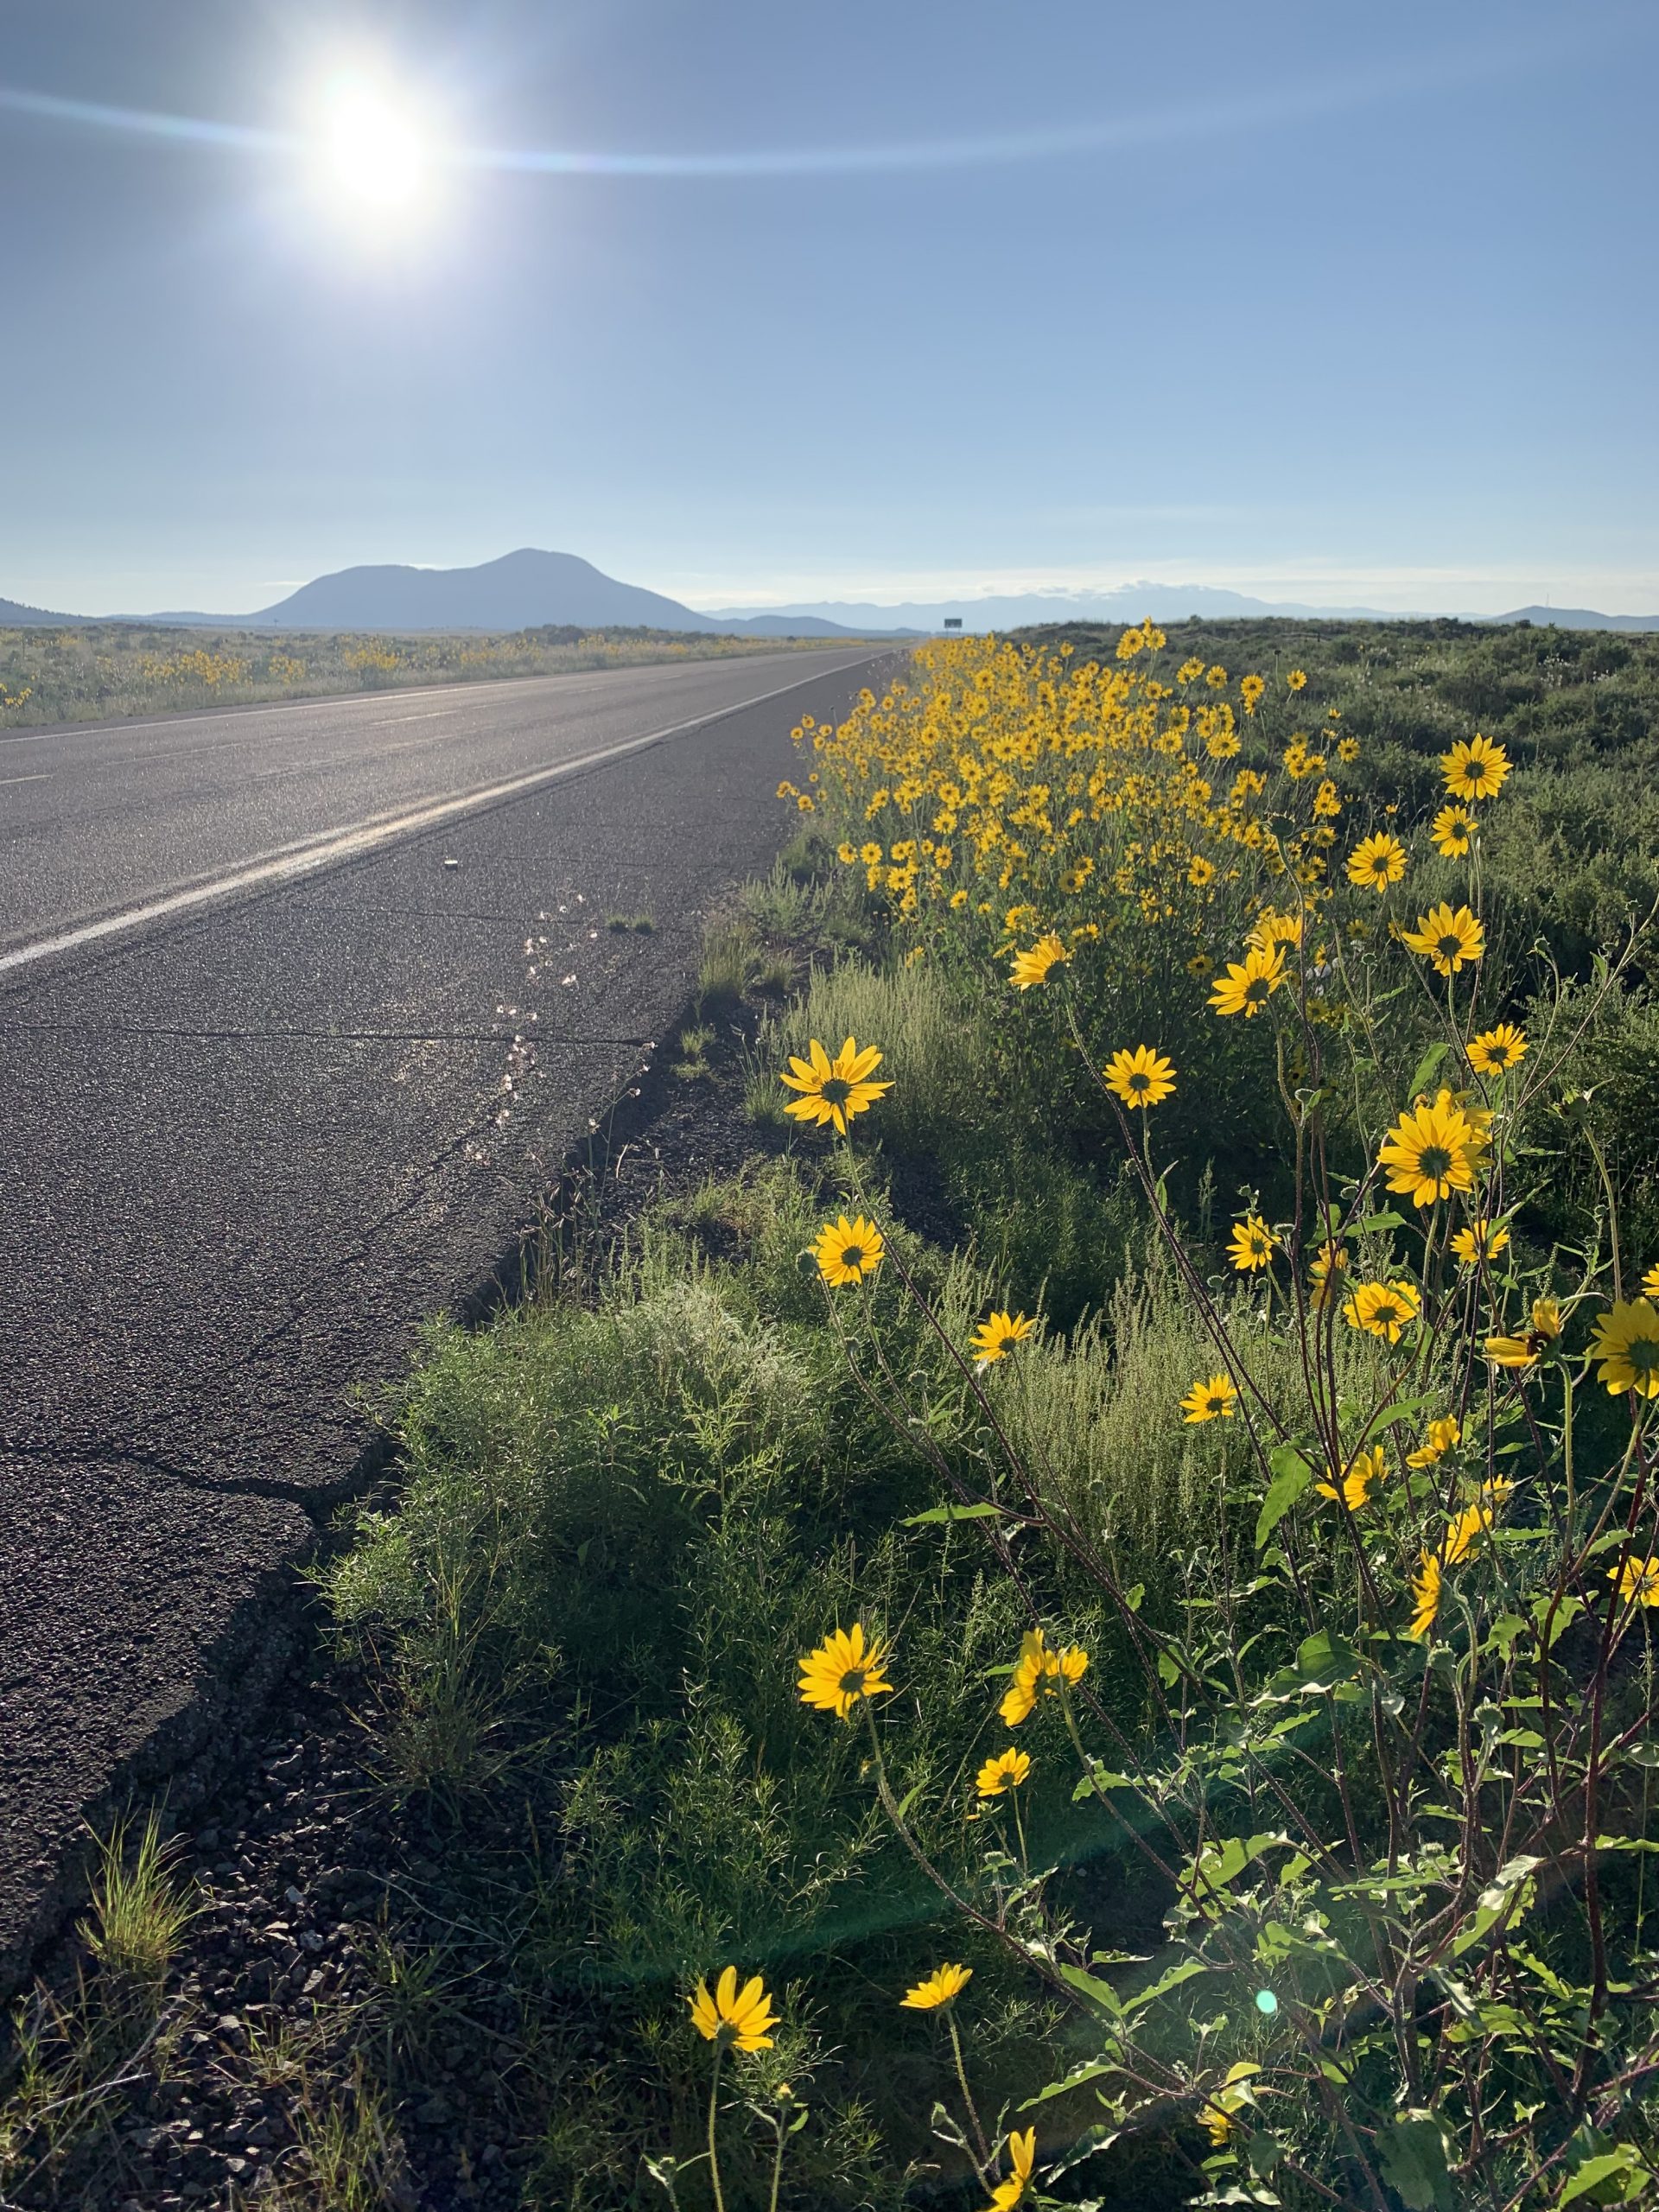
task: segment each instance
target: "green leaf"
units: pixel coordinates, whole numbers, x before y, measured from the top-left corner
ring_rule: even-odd
[[[1279,1446],[1268,1456],[1273,1478],[1259,1513],[1255,1538],[1255,1550],[1262,1551],[1275,1528],[1313,1481],[1317,1470],[1305,1454],[1294,1446]]]
[[[1354,1224],[1351,1233],[1357,1235],[1401,1229],[1408,1225],[1406,1218],[1391,1208],[1374,1214],[1369,1215]]]
[[[1396,1421],[1412,1417],[1435,1402],[1434,1393],[1393,1402],[1384,1407],[1376,1418],[1373,1427],[1379,1430],[1390,1427]]]
[[[1296,1671],[1305,1689],[1321,1688],[1351,1681],[1361,1669],[1361,1657],[1355,1649],[1328,1630],[1320,1630],[1302,1641],[1296,1654]]]
[[[1441,1040],[1429,1046],[1417,1066],[1407,1093],[1408,1100],[1415,1098],[1418,1094],[1426,1090],[1447,1052],[1447,1045]]]
[[[1411,2212],[1456,2212],[1441,2126],[1431,2113],[1408,2113],[1376,2135],[1382,2177]]]
[[[1620,2146],[1611,2152],[1587,2158],[1575,2169],[1555,2203],[1562,2208],[1596,2191],[1599,2203],[1628,2202],[1640,2192],[1652,2177],[1635,2151],[1629,2146]],[[1609,2190],[1609,2183],[1618,2185]]]
[[[1516,1638],[1526,1630],[1527,1624],[1521,1616],[1507,1612],[1492,1622],[1486,1641],[1486,1648],[1497,1650],[1506,1661]]]
[[[1073,1802],[1078,1802],[1093,1798],[1101,1791],[1116,1789],[1133,1789],[1138,1786],[1132,1777],[1118,1771],[1096,1767],[1073,1788]]]
[[[958,1521],[971,1521],[1001,1516],[1004,1510],[992,1503],[980,1503],[966,1505],[945,1503],[906,1519],[900,1525],[908,1528]]]
[[[1062,1979],[1115,2019],[1122,2018],[1125,2009],[1116,1993],[1109,1985],[1076,1966],[1062,1965],[1059,1969]]]
[[[1173,1989],[1211,1969],[1200,1961],[1188,1960],[1171,1968],[1146,1987],[1123,2000],[1122,2010],[1125,2014],[1138,2012]]]

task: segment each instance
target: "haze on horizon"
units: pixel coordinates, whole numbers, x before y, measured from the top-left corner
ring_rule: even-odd
[[[1279,0],[1252,10],[1173,0],[1154,19],[1112,0],[844,5],[830,18],[733,0],[712,13],[671,0],[487,0],[464,13],[429,0],[280,0],[259,11],[185,0],[56,0],[10,10],[0,74],[0,198],[8,210],[0,596],[80,613],[257,607],[321,572],[376,561],[458,567],[524,545],[555,546],[699,607],[1182,582],[1311,603],[1490,613],[1536,600],[1643,614],[1659,608],[1651,102],[1659,14],[1630,0],[1588,0],[1569,17],[1536,0],[1402,1],[1385,15]]]

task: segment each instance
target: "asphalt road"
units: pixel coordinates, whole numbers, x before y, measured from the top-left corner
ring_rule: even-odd
[[[0,1980],[45,1927],[86,1812],[188,1765],[281,1659],[277,1596],[369,1440],[354,1394],[403,1370],[420,1320],[482,1281],[522,1230],[563,1154],[632,1077],[685,1001],[708,906],[773,852],[791,825],[773,794],[800,712],[838,713],[872,664],[866,648],[521,681],[0,737]],[[539,1079],[499,1127],[510,1046],[523,1029],[537,1036]],[[652,936],[607,931],[610,912],[655,915]],[[548,938],[531,986],[524,948]]]

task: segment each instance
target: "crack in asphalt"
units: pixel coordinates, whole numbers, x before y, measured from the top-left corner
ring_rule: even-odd
[[[228,1477],[219,1478],[182,1467],[164,1454],[139,1445],[98,1436],[70,1447],[28,1441],[0,1434],[0,1454],[63,1470],[78,1467],[118,1465],[139,1467],[194,1492],[266,1497],[292,1503],[319,1526],[318,1514],[330,1510],[340,1495],[352,1488],[368,1446],[346,1476],[328,1487],[285,1483],[280,1478]]]

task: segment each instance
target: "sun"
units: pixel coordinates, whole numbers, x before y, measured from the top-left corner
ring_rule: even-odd
[[[391,215],[407,210],[428,194],[437,155],[435,136],[416,102],[393,87],[356,73],[338,78],[326,90],[321,128],[317,135],[321,182],[334,200],[365,215]]]

